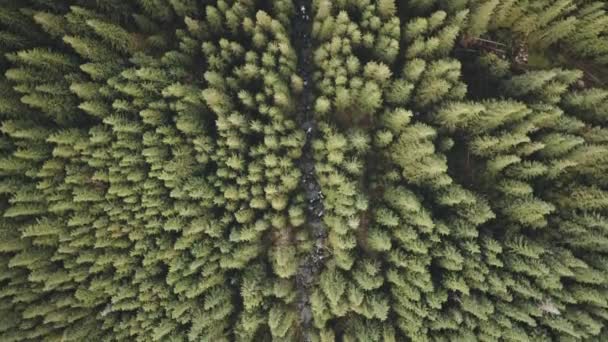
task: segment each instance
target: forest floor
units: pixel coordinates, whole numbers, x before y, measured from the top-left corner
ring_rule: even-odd
[[[318,129],[315,121],[313,108],[314,104],[313,60],[311,0],[295,0],[297,13],[294,19],[292,37],[298,57],[298,73],[303,81],[303,89],[297,100],[296,119],[301,129],[306,132],[306,142],[304,146],[302,156],[299,162],[299,167],[302,172],[301,184],[304,191],[307,203],[307,227],[310,231],[314,240],[313,248],[311,252],[299,266],[296,275],[296,283],[298,294],[298,307],[303,340],[307,342],[311,340],[310,331],[312,320],[312,314],[310,302],[310,290],[322,268],[325,255],[325,243],[327,232],[323,219],[324,212],[323,197],[320,185],[316,179],[314,153],[312,143],[318,133]]]

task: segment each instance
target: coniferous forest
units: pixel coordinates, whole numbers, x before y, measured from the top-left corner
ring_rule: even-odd
[[[608,1],[595,0],[0,0],[0,341],[248,341],[361,342],[374,341],[608,341]]]

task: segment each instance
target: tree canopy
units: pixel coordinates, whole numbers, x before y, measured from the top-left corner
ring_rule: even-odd
[[[608,341],[608,2],[597,0],[272,0],[0,0],[0,341],[306,341]]]

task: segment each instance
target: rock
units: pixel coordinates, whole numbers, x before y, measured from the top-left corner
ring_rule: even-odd
[[[327,231],[321,219],[324,213],[323,194],[315,176],[314,151],[310,142],[316,131],[316,125],[313,111],[315,98],[312,90],[313,64],[313,50],[311,38],[312,30],[311,16],[307,13],[313,0],[295,0],[294,6],[301,12],[295,18],[294,26],[296,30],[293,35],[294,46],[298,56],[298,73],[302,80],[304,87],[298,99],[296,117],[299,127],[306,133],[306,140],[298,166],[302,173],[301,182],[308,203],[307,207],[308,227],[311,231],[312,236],[316,239],[315,247],[299,266],[295,276],[298,295],[298,306],[302,336],[303,341],[312,341],[310,331],[312,324],[312,309],[310,305],[310,287],[315,281],[323,266],[325,245],[325,240],[327,236]]]

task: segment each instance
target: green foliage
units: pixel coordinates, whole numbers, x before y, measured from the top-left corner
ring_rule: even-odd
[[[499,3],[499,0],[487,0],[485,1],[478,1],[478,4],[473,8],[469,22],[467,30],[467,34],[471,36],[480,36],[486,33],[489,21],[491,21],[492,13]]]
[[[0,341],[538,341],[606,341],[608,274],[608,56],[606,3],[598,1],[426,0],[348,0],[210,1],[176,0],[6,1],[0,11]]]

